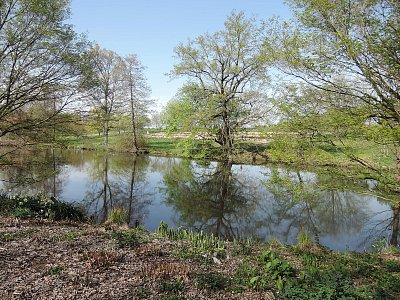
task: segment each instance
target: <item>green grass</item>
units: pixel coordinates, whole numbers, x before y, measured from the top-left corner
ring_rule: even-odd
[[[28,238],[36,231],[32,230],[27,230],[29,231],[13,232],[0,232],[0,242],[8,242],[17,240],[25,238]]]
[[[392,168],[395,164],[395,156],[389,148],[366,140],[348,139],[344,140],[343,146],[339,141],[336,142],[338,147],[326,143],[316,142],[312,148],[303,149],[303,152],[298,148],[303,146],[293,137],[287,137],[285,141],[284,136],[264,134],[253,138],[254,142],[250,140],[241,140],[239,137],[236,141],[236,161],[241,162],[253,162],[252,152],[262,154],[256,158],[261,162],[265,162],[265,157],[270,162],[279,162],[299,164],[345,166],[357,165],[357,163],[350,160],[347,154],[351,154],[379,167]],[[146,139],[143,149],[155,154],[169,155],[193,158],[197,158],[218,159],[221,153],[219,145],[211,141],[201,140],[188,140],[184,138],[161,137],[159,138],[152,137]],[[130,150],[126,143],[126,134],[119,134],[115,132],[111,132],[109,136],[109,145],[106,149],[103,143],[103,137],[95,134],[79,138],[71,137],[65,139],[65,146],[72,147],[99,150],[121,151],[119,152]],[[274,141],[271,143],[259,143],[257,140],[267,138]]]
[[[88,135],[80,137],[69,137],[65,138],[64,143],[65,146],[69,147],[73,147],[85,149],[104,150],[106,149],[104,145],[104,138],[105,137],[94,134],[95,135]],[[116,145],[115,145],[118,139],[118,134],[113,133],[109,135],[109,148],[110,150],[114,150],[116,149]]]
[[[181,139],[164,138],[150,138],[146,140],[146,149],[147,149],[151,152],[161,152],[170,154],[175,155],[179,155],[181,151],[178,146],[179,141],[181,141]]]

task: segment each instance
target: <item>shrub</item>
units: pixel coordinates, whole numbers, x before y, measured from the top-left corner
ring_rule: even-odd
[[[39,193],[40,194],[26,196],[20,195],[12,195],[0,194],[0,213],[17,217],[41,217],[56,220],[60,220],[83,221],[87,220],[87,214],[81,209],[76,207],[71,204],[63,202],[52,197],[48,198],[48,197]]]

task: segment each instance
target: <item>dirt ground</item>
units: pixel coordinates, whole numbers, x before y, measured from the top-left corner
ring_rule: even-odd
[[[93,226],[89,224],[59,223],[38,219],[24,220],[0,217],[0,299],[145,299],[273,299],[272,294],[243,290],[234,294],[230,289],[208,289],[201,286],[195,280],[196,276],[205,272],[211,272],[221,274],[227,278],[235,271],[236,266],[240,263],[233,258],[206,264],[198,260],[180,258],[172,254],[176,244],[168,240],[161,239],[153,234],[148,235],[149,240],[134,247],[119,247],[109,234],[110,229],[104,226]]]

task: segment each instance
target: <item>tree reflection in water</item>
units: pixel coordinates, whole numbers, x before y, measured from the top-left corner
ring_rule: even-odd
[[[212,164],[204,168],[193,162],[187,161],[182,161],[178,164],[175,164],[164,177],[166,187],[163,191],[166,196],[166,204],[173,207],[180,215],[179,223],[184,226],[216,234],[225,238],[231,239],[238,236],[240,229],[236,226],[241,218],[248,217],[254,208],[254,198],[249,196],[243,188],[243,185],[232,172],[232,163],[225,161]]]
[[[129,220],[129,224],[132,226],[138,223],[142,223],[147,213],[147,207],[151,202],[150,197],[152,193],[146,190],[146,168],[149,162],[146,157],[140,157],[139,160],[137,155],[115,156],[105,154],[95,155],[90,163],[90,168],[88,171],[90,175],[90,182],[83,202],[96,221],[100,223],[105,221],[109,212],[113,208],[125,208],[128,214]]]
[[[375,196],[362,195],[361,190],[368,190],[367,181],[350,181],[340,177],[336,178],[330,175],[286,170],[271,167],[260,182],[260,176],[251,176],[237,165],[233,170],[231,163],[219,162],[204,168],[192,162],[183,161],[175,166],[164,176],[166,201],[179,214],[179,219],[176,223],[187,227],[214,233],[227,238],[231,238],[239,236],[252,237],[267,241],[274,237],[286,243],[294,243],[301,230],[309,232],[317,242],[330,243],[333,239],[342,244],[336,247],[345,250],[348,244],[357,249],[368,249],[373,239],[387,233],[386,227],[373,223],[377,221],[392,225],[391,244],[397,244],[399,216],[394,209],[391,220],[374,219],[374,214],[369,206],[371,201]],[[348,190],[351,185],[354,191]]]
[[[387,201],[397,198],[367,181],[350,179],[320,170],[316,172],[295,171],[277,167],[240,165],[224,162],[212,162],[205,165],[177,158],[169,158],[110,154],[95,152],[56,150],[49,149],[22,155],[16,158],[17,164],[0,168],[0,190],[15,193],[41,193],[72,202],[79,202],[100,222],[104,220],[112,207],[124,207],[129,214],[131,224],[144,221],[153,231],[161,220],[175,220],[175,226],[184,226],[217,234],[226,238],[243,237],[254,237],[266,241],[274,237],[285,243],[294,243],[299,232],[305,229],[323,244],[344,251],[349,244],[349,249],[360,250],[368,249],[373,241],[385,238],[386,242],[394,245],[398,245],[400,210],[399,205]],[[152,205],[151,198],[157,203]]]
[[[63,167],[66,163],[64,158],[57,149],[51,148],[52,149],[30,151],[30,152],[23,151],[15,154],[16,158],[16,163],[11,166],[6,166],[1,169],[2,189],[8,192],[30,194],[41,193],[58,198],[63,190],[64,179],[66,175],[64,172]]]

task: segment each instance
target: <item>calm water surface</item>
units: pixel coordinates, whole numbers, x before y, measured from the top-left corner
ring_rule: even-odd
[[[307,231],[323,245],[336,250],[370,250],[372,245],[384,240],[397,245],[399,211],[374,195],[374,183],[370,181],[357,181],[331,175],[324,170],[309,172],[274,166],[236,165],[220,162],[199,163],[185,159],[143,156],[136,157],[126,154],[109,154],[92,152],[57,150],[49,150],[20,158],[24,167],[3,167],[0,171],[0,189],[14,193],[42,192],[68,202],[73,202],[83,206],[99,222],[103,222],[112,207],[124,207],[129,212],[131,225],[138,221],[151,231],[156,229],[161,220],[173,227],[180,226],[215,233],[227,238],[242,237],[253,237],[266,241],[274,237],[285,243],[295,243],[299,231]]]

